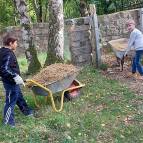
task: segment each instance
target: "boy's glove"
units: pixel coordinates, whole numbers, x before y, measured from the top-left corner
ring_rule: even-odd
[[[13,78],[16,84],[21,84],[25,86],[25,84],[22,78],[18,75],[17,76]]]

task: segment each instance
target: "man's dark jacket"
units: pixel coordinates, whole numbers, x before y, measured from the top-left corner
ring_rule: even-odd
[[[16,77],[17,74],[20,75],[19,65],[18,64],[17,59],[14,53],[11,49],[3,47],[1,48],[0,49],[0,75],[2,79],[3,82],[10,84],[16,84],[13,78]]]

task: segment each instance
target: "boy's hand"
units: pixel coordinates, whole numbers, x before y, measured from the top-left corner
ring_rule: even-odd
[[[17,76],[13,78],[16,84],[23,84],[21,85],[25,86],[25,84],[22,78],[18,75]]]

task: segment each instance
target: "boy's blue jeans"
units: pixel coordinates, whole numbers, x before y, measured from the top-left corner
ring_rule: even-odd
[[[133,59],[132,64],[132,73],[136,73],[137,70],[139,72],[142,77],[143,75],[143,68],[141,64],[141,58],[143,54],[143,50],[139,50],[137,51],[136,52],[136,53]]]
[[[25,109],[26,111],[31,110],[28,107],[28,106],[25,100],[24,99],[19,85],[13,85],[5,83],[3,83],[6,93],[6,97],[5,101],[4,112],[3,118],[4,124],[8,124],[12,126],[15,126],[14,113],[14,109],[16,104],[17,104],[20,110],[24,113]]]

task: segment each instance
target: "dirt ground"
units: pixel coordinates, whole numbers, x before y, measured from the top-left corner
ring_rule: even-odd
[[[117,65],[117,63],[114,53],[110,52],[105,52],[104,50],[104,53],[102,55],[102,59],[103,63],[107,64],[108,65],[108,69],[106,71],[102,71],[102,74],[108,78],[111,79],[115,79],[117,80],[128,87],[134,92],[135,92],[135,94],[139,96],[143,95],[143,80],[139,80],[138,77],[140,76],[132,77],[134,76],[129,77],[128,75],[130,71],[131,67],[131,59],[128,59],[128,57],[125,58],[124,68],[123,71],[120,71],[121,68]]]

